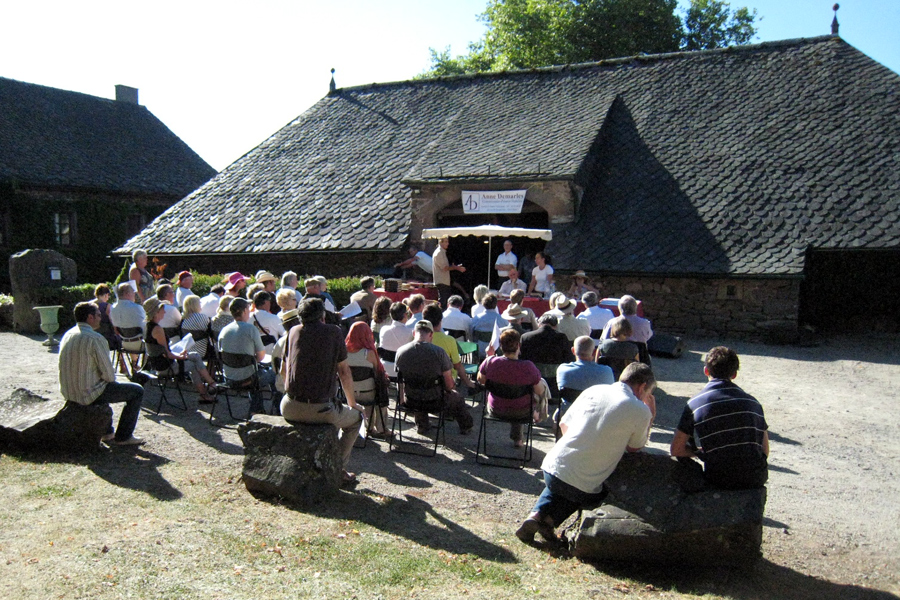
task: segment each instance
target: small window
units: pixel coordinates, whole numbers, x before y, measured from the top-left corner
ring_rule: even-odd
[[[717,294],[717,300],[743,300],[743,281],[729,281],[727,282],[723,282],[718,285]]]
[[[54,226],[56,242],[59,246],[71,246],[75,244],[76,238],[76,217],[75,213],[54,213]]]
[[[140,233],[146,225],[146,217],[142,214],[131,214],[127,216],[126,231],[126,237],[130,238]]]

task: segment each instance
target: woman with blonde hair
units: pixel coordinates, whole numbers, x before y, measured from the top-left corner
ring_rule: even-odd
[[[202,313],[200,297],[192,294],[184,298],[181,326],[182,335],[189,331],[192,335],[195,343],[194,350],[202,357],[206,357],[208,349],[210,323],[211,321],[209,317]],[[202,337],[197,332],[203,332],[206,337]]]
[[[475,287],[473,291],[473,302],[475,303],[472,307],[470,312],[473,319],[485,314],[486,310],[482,305],[482,299],[491,291],[487,286],[482,284]]]

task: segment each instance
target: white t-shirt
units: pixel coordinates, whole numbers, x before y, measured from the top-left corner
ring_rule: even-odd
[[[272,335],[277,339],[284,335],[285,331],[281,319],[275,315],[265,310],[251,312],[250,323],[256,328],[256,321]],[[265,349],[268,354],[271,354],[275,344],[265,345]]]
[[[565,414],[562,421],[567,427],[567,431],[546,455],[541,469],[586,493],[600,493],[604,482],[616,467],[627,447],[641,448],[647,443],[651,414],[650,409],[635,396],[627,384],[619,382],[611,385],[596,385],[585,390]]]
[[[495,266],[502,264],[510,264],[514,267],[516,267],[518,263],[516,255],[511,252],[509,253],[504,253],[500,254],[495,262]],[[504,270],[500,270],[502,271],[497,271],[499,276],[508,277],[508,271]]]
[[[614,315],[611,310],[599,307],[600,306],[588,307],[578,315],[577,318],[585,320],[589,323],[591,330],[603,330],[607,322],[614,318]]]
[[[442,327],[445,331],[449,329],[454,330],[458,330],[466,332],[466,339],[470,339],[471,329],[471,323],[472,319],[457,308],[449,307],[443,314]]]
[[[547,282],[547,276],[554,273],[553,267],[550,265],[545,265],[543,270],[539,267],[536,266],[532,271],[532,277],[535,281],[534,291],[542,293],[546,293],[549,292],[549,286]]]
[[[400,321],[395,321],[389,326],[382,328],[379,337],[379,346],[387,350],[395,352],[404,345],[412,341],[415,332]],[[382,363],[388,376],[396,377],[396,367],[394,362],[382,360]]]

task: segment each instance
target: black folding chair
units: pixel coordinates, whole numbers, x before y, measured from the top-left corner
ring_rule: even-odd
[[[555,439],[558,440],[561,436],[561,432],[559,426],[561,420],[564,415],[563,410],[564,403],[568,404],[568,408],[571,408],[571,406],[583,391],[570,388],[561,388],[560,391],[561,402],[559,407],[554,414],[554,426]]]
[[[487,402],[483,411],[479,431],[476,452],[476,462],[483,465],[522,469],[531,460],[533,452],[533,414],[535,407],[532,385],[516,385],[504,384],[488,380],[485,385],[486,390],[496,398],[501,399],[513,399],[528,395],[530,399],[528,413],[522,417],[517,418],[501,416],[491,412]],[[525,426],[525,442],[521,457],[505,454],[489,454],[487,444],[487,423],[492,421]],[[513,460],[517,464],[505,464]]]
[[[224,397],[229,416],[233,420],[250,420],[249,412],[250,406],[248,404],[248,413],[246,419],[241,419],[235,416],[230,401],[230,393],[234,392],[240,395],[246,393],[249,401],[252,405],[252,393],[261,393],[258,375],[258,363],[255,355],[219,352],[219,359],[225,367],[236,369],[253,366],[254,370],[251,376],[242,380],[231,380],[223,375],[221,383],[217,384],[219,395],[210,410],[209,422],[213,423],[216,406],[218,406],[218,399]]]
[[[353,383],[354,396],[357,403],[364,408],[369,408],[371,411],[366,424],[366,435],[362,436],[362,444],[354,446],[360,448],[365,448],[376,417],[380,412],[380,408],[377,404],[377,398],[375,387],[377,384],[374,369],[370,366],[350,366]]]
[[[117,364],[120,357],[125,358],[124,362],[128,371],[127,375],[131,378],[137,372],[144,368],[144,364],[146,356],[145,343],[143,339],[143,330],[140,326],[131,328],[116,328],[121,340],[119,346],[116,350],[114,355],[113,364]]]
[[[444,382],[442,376],[426,379],[406,378],[398,370],[398,399],[396,403],[392,425],[392,433],[389,445],[390,450],[402,453],[424,455],[420,452],[403,449],[404,445],[412,447],[413,442],[404,442],[402,422],[406,420],[407,413],[424,413],[428,415],[436,415],[438,420],[433,449],[430,454],[423,454],[427,456],[435,456],[440,442],[444,437]],[[422,448],[423,444],[415,444]]]

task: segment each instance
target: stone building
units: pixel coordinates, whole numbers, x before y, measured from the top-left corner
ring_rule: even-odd
[[[358,274],[395,262],[406,243],[420,239],[423,227],[495,224],[553,229],[551,243],[514,239],[518,254],[546,249],[561,276],[584,268],[610,297],[630,292],[641,299],[658,329],[689,334],[754,334],[769,331],[790,335],[805,321],[822,327],[847,321],[850,300],[867,297],[867,315],[897,316],[900,250],[900,77],[834,35],[699,52],[646,56],[533,70],[370,85],[333,90],[318,103],[162,215],[118,251],[143,247],[175,264],[220,271],[291,268],[301,273]],[[526,190],[519,213],[470,214],[463,205],[463,191]],[[457,237],[451,244],[451,256],[474,270],[473,284],[485,280],[487,271],[484,240]]]
[[[114,279],[122,263],[110,257],[111,251],[139,232],[161,212],[212,177],[216,172],[138,101],[138,89],[116,85],[116,101],[0,77],[0,251],[2,260],[26,248],[52,248],[77,261],[80,281],[102,281]],[[9,289],[9,274],[4,268],[0,288]]]

